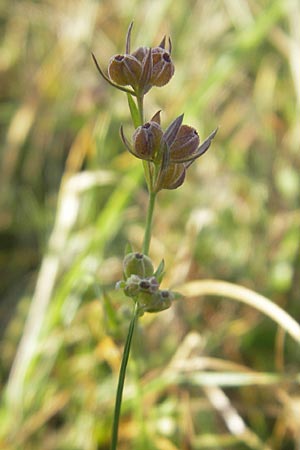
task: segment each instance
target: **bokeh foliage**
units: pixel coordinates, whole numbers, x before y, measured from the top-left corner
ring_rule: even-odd
[[[186,280],[213,278],[239,283],[262,293],[299,319],[300,237],[300,155],[300,6],[298,0],[164,0],[144,1],[130,0],[21,1],[2,0],[0,8],[2,41],[0,54],[1,100],[0,288],[1,360],[1,439],[6,450],[85,450],[108,449],[116,382],[130,305],[112,288],[121,275],[121,261],[128,239],[137,250],[141,246],[147,199],[141,167],[122,147],[118,131],[121,122],[130,134],[126,96],[107,85],[98,76],[89,54],[93,51],[104,68],[111,55],[122,51],[127,25],[134,19],[133,46],[157,44],[165,33],[172,35],[175,76],[166,88],[153,90],[146,99],[146,115],[149,119],[159,108],[165,125],[184,111],[186,122],[196,127],[202,137],[219,125],[219,133],[207,155],[190,168],[186,183],[180,189],[159,194],[150,256],[158,263],[164,256],[167,269],[166,286],[175,287]],[[128,374],[120,435],[120,449],[296,449],[300,446],[299,381],[293,377],[298,371],[300,360],[298,347],[256,310],[224,300],[199,298],[187,302],[179,300],[168,312],[141,318]],[[269,375],[258,379],[257,372],[289,375],[283,382]],[[191,368],[181,375],[175,370],[179,363]]]

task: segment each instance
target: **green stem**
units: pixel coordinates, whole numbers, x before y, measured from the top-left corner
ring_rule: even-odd
[[[122,401],[122,397],[125,379],[127,365],[130,352],[131,343],[134,330],[135,326],[138,316],[138,303],[135,303],[135,305],[132,316],[126,340],[122,359],[119,376],[115,404],[113,424],[111,446],[111,450],[116,450],[117,448],[118,434],[120,414]]]
[[[139,113],[140,125],[143,125],[144,123],[144,106],[143,104],[144,96],[137,96],[137,104]]]
[[[150,244],[151,239],[152,223],[154,207],[155,206],[156,192],[150,192],[149,195],[149,201],[147,214],[146,221],[146,225],[144,237],[142,253],[148,256]]]
[[[122,398],[127,366],[130,352],[131,344],[135,326],[139,315],[139,311],[138,302],[136,302],[133,312],[127,336],[124,349],[120,370],[117,389],[114,412],[112,433],[111,450],[117,450],[118,436],[119,424],[122,401]],[[146,220],[145,232],[143,246],[143,253],[147,255],[149,251],[151,237],[152,221],[156,196],[156,192],[151,192],[151,185],[149,188],[149,202]],[[137,96],[137,103],[139,114],[140,125],[143,125],[144,119],[143,96]],[[144,165],[145,172],[149,180],[149,167]]]

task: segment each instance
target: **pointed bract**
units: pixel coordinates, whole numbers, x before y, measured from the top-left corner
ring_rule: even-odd
[[[164,36],[161,42],[158,46],[158,47],[162,47],[160,48],[165,49],[166,37],[167,36]]]
[[[172,48],[172,44],[170,36],[168,39],[169,47],[169,53],[171,56]]]
[[[151,50],[147,48],[147,53],[143,61],[142,67],[142,71],[141,76],[139,81],[138,90],[144,93],[148,92],[151,86],[150,82],[152,74],[152,63]]]
[[[171,146],[174,141],[176,137],[183,120],[184,114],[182,114],[173,121],[169,126],[165,132],[163,136],[164,141],[166,142],[169,147],[171,147]]]
[[[126,54],[130,54],[131,40],[131,33],[133,26],[133,21],[132,21],[129,26],[128,29],[126,37],[126,41],[125,52]]]
[[[159,110],[159,112],[158,110],[150,120],[151,122],[155,122],[159,124],[160,126],[161,122],[160,116],[161,110]]]

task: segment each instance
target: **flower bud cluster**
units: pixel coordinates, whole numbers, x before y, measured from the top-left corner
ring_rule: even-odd
[[[153,263],[149,257],[140,253],[130,253],[125,256],[123,263],[123,267],[124,279],[117,283],[117,288],[123,289],[125,295],[132,298],[139,306],[140,314],[147,312],[158,312],[166,309],[170,307],[174,296],[172,292],[168,290],[163,290],[159,289],[158,273],[154,273]]]
[[[148,92],[152,86],[165,86],[172,77],[174,73],[174,65],[171,59],[171,42],[169,39],[169,49],[166,49],[166,39],[164,37],[159,46],[152,48],[144,47],[140,47],[132,53],[130,51],[130,43],[132,24],[129,28],[126,39],[126,53],[114,55],[110,60],[108,67],[108,74],[110,80],[120,86],[131,86],[134,93],[138,96],[142,96]]]
[[[160,122],[160,112],[157,112],[150,121],[141,126],[136,129],[133,135],[131,144],[125,136],[121,126],[121,137],[127,149],[135,156],[140,159],[145,160],[152,164],[154,168],[149,172],[152,176],[150,189],[155,193],[162,189],[177,189],[184,181],[187,168],[199,157],[207,151],[217,131],[216,129],[208,136],[201,145],[199,136],[195,128],[182,124],[183,119],[183,115],[176,118],[164,132],[161,127]]]
[[[147,122],[138,127],[132,135],[132,145],[125,136],[121,126],[121,137],[128,150],[136,157],[146,161],[145,172],[148,185],[150,192],[157,192],[163,189],[175,189],[182,185],[185,179],[187,168],[199,157],[207,151],[217,131],[215,129],[201,145],[198,133],[192,126],[182,124],[183,115],[176,118],[164,132],[160,124],[160,111]],[[143,121],[142,103],[144,95],[154,86],[161,87],[168,83],[174,74],[174,65],[171,59],[171,39],[168,40],[168,48],[166,48],[166,37],[164,37],[159,45],[153,48],[141,47],[131,53],[130,44],[133,23],[130,23],[126,38],[125,53],[112,56],[108,68],[108,77],[103,73],[94,56],[94,61],[102,77],[115,87],[137,97],[139,108],[139,121],[133,120],[136,124]]]

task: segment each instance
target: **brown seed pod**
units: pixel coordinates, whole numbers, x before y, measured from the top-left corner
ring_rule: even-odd
[[[172,62],[170,54],[163,48],[159,47],[151,48],[152,64],[152,75],[150,81],[151,85],[160,87],[163,86],[169,82],[173,75],[175,70],[173,62]]]
[[[181,125],[174,141],[170,148],[170,160],[173,162],[181,162],[190,157],[194,153],[195,153],[199,145],[200,140],[197,132],[194,128],[187,125]]]
[[[163,132],[159,124],[155,121],[151,121],[146,123],[142,126],[138,127],[133,136],[133,147],[134,151],[141,159],[152,160],[160,148]]]
[[[131,85],[133,88],[137,88],[142,72],[142,65],[137,59],[130,55],[116,55],[111,58],[108,68],[109,78],[114,82],[122,86]]]

